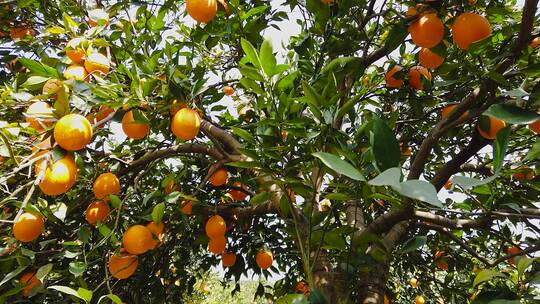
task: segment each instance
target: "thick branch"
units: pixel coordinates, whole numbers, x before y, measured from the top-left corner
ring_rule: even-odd
[[[192,153],[205,154],[210,156],[217,160],[222,160],[226,157],[215,148],[212,148],[206,145],[198,144],[180,144],[166,149],[149,152],[145,154],[140,158],[129,163],[127,167],[119,171],[118,175],[121,176],[127,174],[127,173],[156,160],[165,158],[180,154],[187,154]]]
[[[520,29],[517,40],[516,40],[512,50],[514,54],[515,58],[519,57],[522,51],[529,43],[534,23],[535,15],[538,5],[539,0],[526,0],[523,7],[522,17]]]
[[[486,227],[491,221],[489,217],[485,217],[477,219],[454,219],[434,214],[429,212],[421,211],[415,211],[414,216],[418,219],[425,221],[429,224],[433,223],[447,228],[454,229],[458,229],[479,228]]]
[[[205,134],[209,134],[212,137],[216,139],[233,153],[240,154],[239,149],[241,148],[241,144],[228,132],[218,127],[206,120],[201,120],[201,128]]]
[[[447,162],[445,166],[438,171],[432,179],[431,182],[437,190],[441,189],[451,176],[456,173],[460,171],[460,167],[466,162],[474,155],[485,146],[490,142],[480,136],[475,132],[469,144],[464,148],[451,160]]]

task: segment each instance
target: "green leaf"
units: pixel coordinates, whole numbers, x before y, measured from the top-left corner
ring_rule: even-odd
[[[152,219],[156,224],[160,224],[164,215],[165,208],[165,204],[162,202],[160,203],[159,203],[155,206],[154,207],[151,215]]]
[[[520,258],[517,264],[518,276],[519,277],[523,276],[522,275],[526,270],[535,260],[535,259],[528,258],[525,256],[524,256]]]
[[[264,79],[259,70],[255,68],[245,65],[240,65],[239,70],[241,74],[249,79],[262,82]]]
[[[525,158],[524,157],[524,161],[529,161],[536,160],[540,159],[540,139],[537,139],[536,141],[528,152]]]
[[[487,109],[483,114],[497,118],[511,124],[528,124],[536,121],[540,119],[540,114],[535,112],[511,105],[503,104],[494,104]]]
[[[502,85],[506,86],[510,85],[508,81],[504,78],[504,76],[499,73],[498,73],[495,71],[491,71],[487,73],[484,75],[490,78],[496,82]]]
[[[427,241],[427,237],[425,236],[418,236],[410,239],[404,244],[402,249],[401,251],[402,253],[406,253],[414,251],[425,245]]]
[[[368,182],[368,184],[375,186],[387,186],[398,187],[401,181],[401,175],[402,173],[400,168],[398,167],[393,167],[395,168],[390,168],[384,171],[376,177]]]
[[[400,152],[399,145],[392,130],[388,127],[384,121],[379,118],[373,118],[373,140],[372,145],[373,153],[376,163],[376,164],[380,171],[384,171],[390,168],[399,166],[400,156]]]
[[[484,269],[478,273],[473,282],[473,287],[475,287],[484,282],[489,281],[496,277],[505,277],[505,275],[497,271],[489,269]]]
[[[24,58],[20,58],[18,61],[24,66],[30,70],[30,71],[39,76],[50,77],[60,79],[61,77],[58,71],[55,69],[49,66],[31,59]]]
[[[50,79],[50,77],[38,76],[30,76],[22,85],[22,86],[31,90],[35,90],[43,86],[43,85],[46,81]]]
[[[273,53],[272,44],[271,45],[271,40],[267,39],[265,39],[262,44],[260,50],[260,61],[263,70],[268,77],[272,77],[274,75],[276,66],[276,59]]]
[[[407,28],[404,23],[399,23],[391,27],[392,28],[389,33],[386,39],[385,44],[384,46],[388,54],[389,53],[390,53],[403,43],[406,38],[409,34]]]
[[[283,194],[280,199],[280,210],[281,212],[283,217],[287,217],[290,213],[291,209],[291,203],[289,199],[288,194]],[[292,202],[293,204],[295,203],[293,202]]]
[[[324,238],[325,246],[322,246],[326,249],[332,249],[345,250],[346,248],[346,243],[342,235],[339,234],[334,232],[330,232],[326,234]]]
[[[261,66],[260,60],[256,50],[252,44],[247,40],[243,38],[241,38],[241,45],[244,52],[248,61],[249,62],[253,64],[256,68],[260,68]]]
[[[438,199],[437,192],[434,186],[430,183],[426,181],[420,180],[407,180],[407,181],[400,183],[398,187],[393,187],[393,189],[402,195],[418,200],[425,202],[432,205],[436,207],[442,208],[443,206],[442,202]]]
[[[43,282],[45,277],[48,275],[53,268],[53,264],[52,263],[48,263],[48,264],[42,266],[38,269],[36,273],[36,277],[39,281]]]
[[[493,162],[495,174],[498,174],[502,166],[508,145],[509,141],[509,137],[511,130],[510,125],[501,130],[497,133],[495,142],[493,144]]]
[[[340,174],[344,175],[352,179],[360,181],[365,181],[365,179],[361,172],[356,169],[356,168],[346,161],[332,154],[324,152],[318,152],[311,154],[318,158],[329,168]]]
[[[114,303],[117,304],[123,304],[122,300],[117,296],[113,294],[109,294],[107,295],[101,296],[99,300],[98,299],[98,304],[102,302],[101,301],[108,298],[109,299]]]
[[[252,16],[260,14],[270,7],[268,6],[258,6],[253,8],[252,8],[248,11],[245,13],[240,15],[242,20],[245,20]]]
[[[322,103],[322,98],[315,90],[310,84],[305,81],[302,81],[302,85],[305,95],[309,100],[311,104],[315,105],[316,107],[320,107]]]
[[[110,194],[109,197],[111,206],[114,208],[119,208],[121,204],[121,201],[119,197],[113,194]]]
[[[465,190],[492,182],[494,180],[498,177],[499,173],[498,173],[482,180],[465,176],[454,176],[451,181],[455,184],[460,186]]]
[[[294,71],[280,79],[277,83],[277,85],[278,89],[283,90],[287,88],[292,87],[293,84],[295,79],[298,77],[299,73],[298,71]]]
[[[308,303],[305,296],[302,294],[288,294],[279,298],[275,303],[278,304],[308,304]]]
[[[51,211],[52,211],[54,216],[63,222],[66,216],[67,212],[67,205],[64,203],[61,202],[54,205],[50,206]]]
[[[86,264],[83,262],[79,261],[75,261],[70,263],[69,264],[69,272],[75,276],[76,277],[78,277],[82,275],[86,270]]]
[[[47,288],[50,289],[56,290],[58,291],[69,295],[74,296],[85,301],[85,302],[89,302],[87,299],[80,295],[79,295],[78,291],[66,286],[54,285]]]
[[[253,143],[255,142],[255,140],[252,134],[245,130],[237,127],[231,127],[232,130],[234,134],[235,134],[248,142]]]
[[[93,292],[89,290],[82,288],[78,288],[77,293],[81,299],[85,300],[87,302],[91,302],[92,296],[93,296]]]
[[[1,286],[15,277],[27,268],[27,266],[19,266],[19,267],[12,271],[7,274],[0,282],[0,286]]]
[[[255,205],[257,205],[270,199],[271,195],[271,193],[267,191],[263,191],[263,192],[258,193],[251,198],[250,200],[250,204]]]

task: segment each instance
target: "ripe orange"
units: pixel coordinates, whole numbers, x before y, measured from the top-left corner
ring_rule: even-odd
[[[403,85],[404,81],[401,79],[396,79],[393,75],[402,70],[402,67],[396,64],[393,68],[386,73],[385,78],[386,86],[390,88],[399,88]]]
[[[215,16],[217,12],[217,4],[216,0],[186,0],[186,9],[188,13],[192,18],[198,22],[203,23],[207,23],[211,21]]]
[[[259,267],[264,270],[270,268],[273,262],[273,256],[271,252],[265,250],[261,250],[257,253],[256,258],[256,262]]]
[[[100,53],[91,53],[91,54],[87,56],[86,60],[84,62],[84,66],[88,74],[92,74],[96,72],[100,74],[106,75],[109,73],[110,67],[110,62],[108,58],[102,54]]]
[[[506,126],[506,123],[503,121],[494,117],[488,116],[489,118],[489,129],[487,130],[482,129],[480,122],[477,126],[477,129],[481,136],[487,139],[492,140],[496,139],[496,136],[498,132]]]
[[[244,201],[247,196],[247,194],[243,191],[234,189],[230,189],[229,192],[229,193],[234,200],[239,201]],[[242,187],[242,184],[239,182],[234,182],[233,185],[237,187]]]
[[[467,12],[460,15],[456,18],[451,28],[452,36],[454,41],[459,48],[467,50],[472,43],[485,39],[491,35],[491,27],[489,21],[484,17],[475,13],[471,13]]]
[[[208,244],[208,250],[213,253],[216,254],[220,254],[224,252],[226,247],[226,238],[223,236],[218,236],[220,237],[210,238]]]
[[[446,190],[450,190],[452,188],[453,184],[451,180],[449,179],[444,185],[444,187]]]
[[[210,217],[206,223],[205,228],[206,233],[209,238],[214,238],[223,237],[225,233],[226,229],[226,224],[224,220],[221,216],[217,215],[213,215],[215,216]]]
[[[111,194],[120,194],[120,182],[116,175],[112,173],[104,173],[99,175],[94,182],[93,187],[93,191],[96,198],[100,199],[107,198]]]
[[[63,84],[64,83],[60,80],[52,78],[46,81],[42,88],[42,94],[45,95],[54,95],[62,88]]]
[[[422,78],[426,78],[429,82],[432,79],[431,74],[427,68],[420,66],[415,66],[410,69],[408,74],[409,78],[408,82],[410,86],[417,90],[424,90]]]
[[[102,222],[106,222],[107,219],[110,211],[110,208],[108,203],[103,201],[95,201],[91,203],[87,206],[86,213],[86,219],[88,223],[95,226],[98,221]]]
[[[449,265],[443,260],[441,260],[436,262],[436,266],[440,269],[446,271],[449,269]]]
[[[539,45],[540,45],[540,36],[538,36],[533,39],[532,40],[530,44],[530,47],[534,49]]]
[[[420,47],[426,48],[430,48],[434,47],[440,43],[444,37],[444,33],[445,29],[443,24],[436,14],[431,13],[429,14],[424,14],[419,17],[418,20],[411,24],[408,29],[411,35],[414,44]]]
[[[414,289],[418,288],[418,280],[415,278],[411,278],[409,282],[412,288],[416,288]]]
[[[94,128],[96,124],[107,118],[110,114],[114,112],[114,109],[104,105],[100,106],[97,112],[98,113],[92,113],[87,116],[87,118]],[[98,126],[101,127],[102,125]]]
[[[527,180],[529,181],[533,179],[534,179],[535,175],[534,174],[534,170],[526,166],[523,166],[519,168],[519,171],[513,174],[513,178],[516,180],[521,181]]]
[[[155,249],[160,241],[162,241],[164,237],[164,232],[165,226],[163,222],[159,223],[161,224],[157,224],[153,221],[149,223],[146,226],[150,231],[152,233],[153,237],[151,244],[151,248],[149,249]]]
[[[228,179],[228,173],[226,169],[222,168],[221,168],[212,174],[212,175],[209,179],[210,183],[214,186],[221,186],[226,184]]]
[[[87,74],[87,72],[83,66],[75,64],[72,64],[66,68],[63,74],[64,78],[71,80],[71,79],[83,81],[86,80]]]
[[[41,232],[44,227],[44,220],[42,216],[26,212],[21,215],[13,225],[12,229],[14,236],[18,241],[25,242],[30,242],[34,240],[39,236]]]
[[[522,251],[521,250],[518,246],[513,246],[508,248],[507,247],[506,253],[509,255],[516,254]],[[516,266],[515,265],[515,257],[513,257],[508,259],[509,264]]]
[[[231,86],[227,86],[223,88],[223,91],[225,95],[230,96],[234,94],[235,90]]]
[[[32,37],[34,35],[34,31],[32,28],[24,27],[26,26],[21,26],[19,27],[14,27],[10,29],[10,36],[12,40],[19,40],[28,36]]]
[[[97,8],[99,9],[95,9],[88,12],[89,20],[88,19],[89,24],[93,27],[98,26],[99,22],[99,21],[103,20],[105,26],[108,25],[109,21],[109,16],[107,12],[102,9]]]
[[[454,109],[457,105],[458,104],[449,104],[442,109],[441,113],[441,117],[442,119],[446,119]],[[465,118],[468,114],[468,111],[467,111],[461,115],[459,119],[461,120]]]
[[[127,111],[124,115],[122,119],[122,129],[128,138],[135,139],[141,139],[145,137],[149,133],[150,129],[149,125],[145,123],[139,123],[141,122],[134,123],[135,120],[132,111]]]
[[[528,125],[528,128],[535,133],[538,134],[540,133],[540,120],[538,120]]]
[[[85,50],[81,45],[81,44],[84,40],[81,38],[72,38],[67,44],[66,49],[66,53],[67,57],[71,59],[73,63],[79,64],[80,63],[85,59],[86,54]]]
[[[27,272],[21,275],[19,280],[21,284],[25,285],[24,289],[23,287],[23,295],[24,297],[28,297],[32,289],[42,284],[40,280],[36,277],[36,272],[30,271],[32,272]]]
[[[191,201],[184,201],[182,202],[181,203],[181,211],[186,215],[191,215],[192,213],[192,207],[193,205]]]
[[[416,296],[415,300],[415,304],[424,304],[425,302],[425,298],[424,300],[423,296],[419,295],[420,296]]]
[[[236,262],[236,257],[235,253],[231,252],[223,252],[221,256],[222,263],[223,267],[233,267]]]
[[[82,149],[91,142],[93,134],[93,130],[89,121],[84,116],[77,114],[69,114],[62,117],[56,124],[54,128],[54,139],[61,147],[68,151],[77,151]]]
[[[422,48],[419,53],[419,64],[427,68],[434,69],[435,69],[444,63],[444,58],[433,52],[430,49],[426,48]]]
[[[171,180],[167,185],[164,190],[165,193],[168,194],[174,191],[172,190],[175,190],[175,187],[174,180]]]
[[[411,17],[417,15],[418,13],[417,9],[413,7],[408,7],[406,13],[404,14],[408,17]]]
[[[35,173],[40,174],[43,168],[42,166],[47,166],[45,169],[45,174],[39,186],[42,192],[50,196],[54,196],[62,194],[68,191],[74,184],[77,178],[77,166],[71,155],[67,155],[50,165],[43,159],[36,162],[36,166]]]
[[[198,135],[200,129],[201,119],[199,114],[195,110],[188,108],[181,108],[173,117],[171,125],[171,129],[174,135],[183,140],[190,140],[194,138]]]
[[[142,225],[134,225],[129,228],[123,235],[123,245],[127,252],[137,255],[142,254],[152,248],[153,244],[153,239],[151,231],[146,227]]]
[[[47,102],[38,101],[31,104],[27,109],[25,113],[25,120],[29,123],[29,127],[33,128],[38,131],[44,130],[44,127],[48,127],[52,124],[46,119],[53,117],[53,109]]]
[[[121,254],[116,254],[110,257],[109,261],[108,266],[109,271],[114,278],[119,279],[125,279],[133,275],[136,270],[138,266],[138,256],[125,253],[119,253]]]
[[[390,304],[390,301],[387,295],[385,294],[383,299],[383,303],[386,304]]]
[[[405,157],[409,157],[412,153],[412,147],[411,147],[407,145],[406,144],[405,148],[403,143],[400,143],[400,149],[401,155]]]
[[[297,282],[297,283],[294,290],[296,292],[294,293],[303,294],[309,296],[310,289],[308,283],[305,281],[304,280]]]

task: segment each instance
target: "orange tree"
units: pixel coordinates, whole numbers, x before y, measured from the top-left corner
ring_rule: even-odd
[[[110,1],[98,1],[100,8],[79,6],[76,1],[51,1],[9,1],[2,7],[0,26],[2,60],[0,113],[1,195],[0,301],[5,302],[82,302],[170,303],[193,291],[195,280],[214,266],[225,267],[224,280],[239,281],[242,275],[284,275],[272,287],[260,284],[255,295],[283,303],[425,303],[537,303],[540,267],[533,254],[539,250],[538,182],[535,165],[540,155],[538,101],[540,93],[537,0],[514,1],[354,1],[288,0],[280,6],[266,1]],[[262,35],[272,27],[276,33],[285,21],[300,28],[278,53]]]

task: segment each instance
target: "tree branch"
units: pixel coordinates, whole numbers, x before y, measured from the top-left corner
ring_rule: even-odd
[[[431,224],[433,223],[447,228],[454,229],[459,229],[480,228],[485,227],[492,221],[488,216],[477,219],[454,219],[443,216],[437,215],[429,212],[421,211],[414,211],[414,217],[420,220],[422,220]]]
[[[443,234],[457,243],[474,257],[475,257],[486,265],[491,266],[491,262],[485,258],[481,256],[474,250],[469,246],[462,240],[449,231],[444,227],[438,225],[432,224],[421,223],[417,223],[416,226],[422,228],[436,231]]]
[[[241,144],[228,132],[222,129],[206,120],[201,120],[201,128],[205,134],[209,134],[211,138],[212,137],[216,139],[232,152],[236,154],[240,154],[239,149],[241,148]]]
[[[145,154],[140,158],[129,163],[128,166],[119,171],[118,176],[126,175],[127,173],[156,160],[165,158],[173,156],[179,154],[187,154],[192,153],[205,154],[210,156],[217,160],[222,160],[226,157],[215,148],[212,148],[206,145],[198,144],[180,144],[166,149],[149,152]]]

